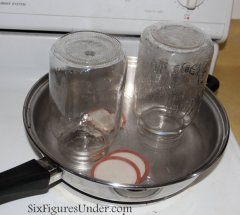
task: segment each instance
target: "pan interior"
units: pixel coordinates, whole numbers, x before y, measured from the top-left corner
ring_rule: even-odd
[[[124,111],[127,121],[126,127],[121,130],[116,140],[109,150],[110,151],[117,149],[128,149],[133,150],[142,155],[148,162],[150,166],[150,170],[146,180],[136,187],[158,187],[173,183],[181,180],[186,179],[201,173],[215,161],[221,154],[226,146],[229,130],[227,118],[224,111],[212,93],[206,89],[200,109],[192,124],[186,129],[181,137],[178,141],[161,145],[157,151],[150,145],[156,144],[156,140],[144,137],[137,129],[137,125],[135,116],[132,110],[132,96],[129,90],[132,84],[132,78],[127,78],[126,90],[124,100]],[[44,154],[57,163],[64,169],[87,179],[98,182],[98,180],[90,177],[89,171],[93,163],[88,163],[87,168],[82,168],[83,164],[74,159],[71,154],[66,153],[65,149],[60,145],[51,131],[51,118],[49,108],[48,76],[46,75],[36,83],[26,98],[25,109],[29,110],[25,117],[25,125],[27,132],[35,146]],[[134,75],[135,67],[131,67],[128,71],[130,75]]]

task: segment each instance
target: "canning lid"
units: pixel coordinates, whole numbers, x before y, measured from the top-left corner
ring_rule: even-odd
[[[118,40],[112,37],[102,33],[96,32],[87,31],[85,32],[77,32],[68,34],[58,39],[54,45],[53,45],[51,50],[52,54],[56,57],[67,66],[75,67],[80,68],[84,67],[97,68],[101,68],[113,65],[123,60],[124,56],[124,53]]]

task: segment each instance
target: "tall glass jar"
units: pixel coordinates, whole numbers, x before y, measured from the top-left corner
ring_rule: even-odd
[[[59,143],[64,154],[77,163],[80,161],[86,162],[98,159],[105,154],[108,148],[119,130],[121,117],[121,106],[125,81],[127,65],[127,59],[118,40],[105,34],[96,32],[77,32],[68,34],[58,39],[52,47],[50,57],[49,90],[50,94],[52,121],[51,128]]]
[[[147,27],[141,35],[141,41],[139,49],[137,67],[135,79],[135,111],[138,117],[138,124],[141,131],[145,134],[157,135],[159,141],[172,141],[181,135],[183,131],[192,121],[198,110],[203,94],[213,53],[213,44],[210,38],[199,29],[190,25],[179,23],[175,24],[171,23],[157,23],[157,24]]]

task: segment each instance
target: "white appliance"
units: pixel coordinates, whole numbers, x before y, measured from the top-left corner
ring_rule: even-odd
[[[1,136],[0,151],[0,172],[37,157],[25,134],[22,118],[22,108],[25,97],[32,85],[41,77],[48,72],[48,58],[50,48],[54,41],[65,32],[81,30],[91,30],[100,31],[117,35],[120,39],[128,55],[137,55],[139,35],[143,28],[155,22],[169,20],[190,22],[202,28],[215,42],[215,55],[212,65],[212,71],[218,52],[218,43],[223,41],[227,38],[231,14],[232,0],[151,0],[147,1],[141,0],[90,0],[86,1],[80,0],[24,0],[18,1],[0,0],[0,99],[1,103],[0,110],[0,132]],[[239,198],[240,192],[240,149],[234,136],[231,131],[227,148],[222,158],[203,178],[183,192],[169,199],[163,201],[137,205],[128,205],[132,208],[125,208],[127,205],[118,205],[100,201],[82,194],[63,183],[58,184],[47,193],[18,200],[0,205],[0,214],[123,214],[162,214],[183,214],[187,215],[210,214],[214,215],[225,214],[238,215],[240,210]]]

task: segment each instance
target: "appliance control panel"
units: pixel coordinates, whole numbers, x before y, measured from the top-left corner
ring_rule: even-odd
[[[101,31],[116,34],[120,34],[139,35],[146,26],[159,21],[183,21],[193,23],[201,28],[214,39],[220,40],[224,40],[228,31],[231,14],[233,0],[147,0],[68,0],[0,0],[0,29],[9,29],[47,31],[60,31],[93,30]]]

